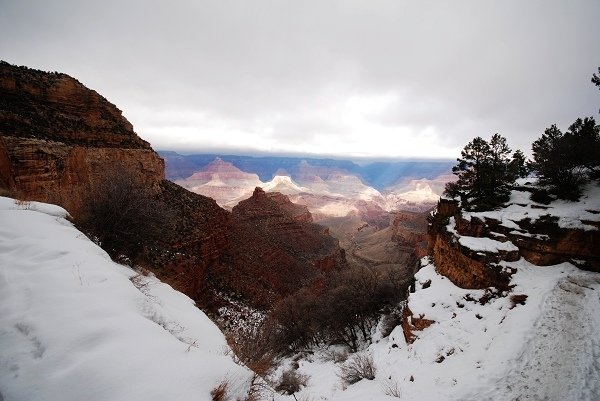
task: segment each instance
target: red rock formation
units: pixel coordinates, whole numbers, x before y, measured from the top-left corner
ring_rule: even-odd
[[[174,213],[174,228],[165,231],[162,242],[148,252],[147,259],[158,276],[189,296],[201,306],[206,307],[214,307],[214,281],[222,269],[229,265],[229,254],[231,247],[230,235],[231,231],[231,214],[218,206],[214,200],[191,192],[165,179],[161,184],[159,198],[165,202]]]
[[[435,321],[425,318],[421,316],[414,316],[412,312],[408,306],[405,306],[403,310],[402,319],[402,323],[401,323],[405,340],[407,344],[411,344],[415,341],[418,336],[413,332],[417,331],[421,331],[435,323]]]
[[[426,217],[428,213],[402,211],[393,213],[392,227],[394,231],[393,240],[397,242],[406,252],[414,252],[417,259],[427,256],[428,252],[428,246],[427,223]]]
[[[131,124],[123,117],[121,111],[96,92],[87,88],[75,79],[64,74],[44,72],[23,67],[18,67],[2,62],[0,68],[0,134],[4,136],[43,139],[60,142],[70,145],[78,145],[103,148],[110,147],[151,150],[150,145],[136,135]]]
[[[531,263],[538,265],[550,265],[565,262],[571,262],[583,269],[595,271],[600,271],[600,230],[567,229],[559,227],[556,220],[550,217],[540,219],[534,223],[527,219],[515,222],[521,230],[505,227],[498,220],[487,218],[481,219],[474,217],[467,219],[463,218],[457,202],[443,199],[439,203],[436,213],[429,218],[429,252],[434,261],[437,271],[446,276],[457,285],[464,288],[478,288],[495,287],[502,290],[508,285],[509,277],[497,264],[501,261],[514,261],[522,257]],[[448,230],[447,226],[450,218],[454,218],[456,234],[478,238],[487,237],[503,243],[509,241],[516,246],[517,250],[486,252],[472,250],[461,245],[454,234]]]
[[[448,220],[451,216],[460,221],[460,210],[456,201],[441,199],[435,212],[429,219],[429,252],[434,262],[437,272],[447,277],[456,285],[463,288],[480,288],[495,287],[499,289],[504,289],[508,286],[509,278],[497,264],[501,258],[492,255],[474,252],[462,246],[447,229]],[[478,234],[475,229],[469,234]]]
[[[257,187],[252,197],[239,203],[232,211],[231,253],[236,270],[223,272],[229,284],[235,288],[236,292],[244,294],[258,306],[264,306],[283,296],[300,288],[300,286],[309,282],[322,272],[345,267],[345,257],[336,239],[324,233],[326,228],[311,223],[312,219],[306,207],[295,205],[284,195],[277,193],[266,193]]]
[[[164,165],[162,160],[147,143],[136,135],[130,123],[122,116],[121,111],[97,93],[87,88],[76,80],[64,74],[54,74],[1,63],[0,71],[0,185],[9,190],[29,200],[49,201],[63,205],[73,214],[77,214],[84,194],[97,182],[107,169],[117,166],[132,168],[147,185],[158,189],[158,185],[164,178]]]
[[[499,289],[506,289],[509,283],[509,279],[508,275],[504,274],[499,266],[484,258],[473,259],[471,254],[466,254],[466,249],[453,241],[450,234],[437,233],[430,236],[431,245],[433,249],[433,258],[437,272],[447,277],[456,285],[463,288],[480,289],[490,287],[495,287]]]

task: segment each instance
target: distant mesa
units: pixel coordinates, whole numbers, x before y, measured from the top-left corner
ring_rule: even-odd
[[[339,166],[352,166],[352,162],[334,161],[310,161],[303,159],[277,157],[253,159],[238,161],[238,165],[246,165],[250,170],[243,170],[231,161],[226,161],[227,156],[217,156],[185,178],[176,180],[178,184],[192,191],[215,199],[219,205],[230,210],[241,201],[250,197],[256,187],[260,187],[267,192],[279,192],[289,196],[293,202],[306,206],[316,220],[327,217],[344,216],[350,213],[359,213],[365,206],[359,206],[358,202],[366,202],[386,212],[397,210],[411,210],[420,211],[429,209],[437,202],[446,182],[455,179],[448,169],[440,169],[441,174],[433,175],[431,163],[425,163],[421,172],[415,162],[410,163],[410,176],[402,176],[395,185],[381,191],[367,184],[361,174],[343,169]],[[268,180],[261,180],[257,172],[263,171],[268,167],[274,171],[274,175]],[[170,158],[176,158],[180,162],[180,157],[169,153],[167,157],[167,176],[169,176]],[[193,160],[200,156],[188,156]]]
[[[187,178],[213,161],[218,157],[243,171],[257,174],[262,182],[267,182],[277,175],[289,176],[297,183],[304,185],[304,181],[310,181],[318,177],[324,180],[333,173],[356,176],[366,185],[383,192],[409,179],[421,179],[434,180],[438,177],[450,174],[455,161],[444,161],[428,160],[416,161],[412,160],[363,163],[357,163],[349,160],[303,157],[251,156],[243,156],[216,154],[197,154],[183,155],[170,151],[160,151],[159,153],[165,160],[167,178],[173,181]],[[436,193],[437,188],[432,187]]]
[[[309,188],[300,186],[293,181],[290,176],[280,175],[276,175],[271,181],[264,184],[263,189],[268,192],[279,192],[287,195],[303,193],[309,193],[312,191]]]
[[[256,174],[243,172],[232,164],[217,157],[211,162],[185,179],[174,181],[179,185],[194,192],[214,199],[221,207],[226,207],[233,202],[237,202],[250,196],[254,188],[263,185]]]

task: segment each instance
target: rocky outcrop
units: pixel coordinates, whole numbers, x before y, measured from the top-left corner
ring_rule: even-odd
[[[509,282],[509,276],[503,272],[502,268],[496,263],[485,259],[485,257],[474,258],[470,257],[474,255],[465,248],[460,246],[449,234],[439,234],[431,236],[431,246],[433,249],[433,257],[437,272],[447,277],[456,285],[463,288],[479,289],[493,287],[500,289],[506,289]]]
[[[412,344],[418,337],[415,333],[415,331],[421,331],[425,329],[435,323],[435,321],[428,319],[424,318],[424,316],[414,316],[407,304],[403,309],[401,323],[402,328],[406,344]]]
[[[571,262],[586,270],[600,271],[600,230],[594,229],[587,230],[578,228],[560,228],[556,218],[545,216],[533,222],[529,219],[524,219],[516,222],[518,229],[505,227],[500,221],[490,218],[472,218],[468,221],[461,218],[457,223],[458,232],[467,235],[474,233],[480,236],[502,236],[519,248],[519,254],[531,263],[542,266],[551,265],[567,262]]]
[[[259,306],[263,306],[298,289],[309,282],[321,273],[345,267],[345,256],[337,240],[330,236],[324,227],[314,224],[306,207],[296,205],[290,202],[287,196],[277,193],[266,193],[260,188],[256,188],[252,196],[236,205],[232,211],[232,230],[231,234],[233,263],[236,267],[235,271],[223,272],[237,292],[245,294]]]
[[[163,179],[163,162],[153,151],[144,149],[93,148],[77,145],[73,146],[60,142],[28,138],[6,136],[0,138],[0,154],[8,155],[8,162],[2,172],[11,178],[6,183],[7,189],[15,192],[18,196],[28,200],[35,200],[61,204],[73,215],[77,215],[85,196],[103,176],[107,170],[119,168],[136,172],[139,179],[149,187],[158,190],[158,185]]]
[[[164,179],[164,162],[151,148],[149,144],[138,137],[131,125],[122,115],[121,111],[96,92],[87,88],[76,80],[64,74],[48,73],[0,63],[0,186],[28,200],[47,201],[63,205],[72,214],[77,214],[84,196],[105,173],[108,168],[122,168],[136,171],[142,181],[157,191],[159,183]]]
[[[495,287],[503,290],[508,286],[510,272],[503,270],[499,264],[502,261],[515,261],[522,257],[530,263],[541,266],[570,262],[583,269],[600,272],[600,230],[596,229],[593,221],[581,221],[591,227],[586,228],[574,223],[572,228],[561,227],[558,217],[544,214],[533,220],[529,217],[531,210],[544,209],[546,207],[534,204],[527,209],[522,205],[518,205],[523,211],[513,206],[513,211],[508,213],[509,219],[503,221],[493,216],[503,216],[502,211],[494,213],[463,213],[456,201],[441,199],[435,212],[429,217],[429,252],[439,273],[445,275],[455,284],[464,288],[480,288]],[[470,238],[484,241],[488,249],[481,249],[470,245]]]
[[[426,219],[427,213],[403,211],[392,213],[392,220],[391,224],[394,232],[392,239],[397,242],[404,252],[410,253],[414,253],[416,258],[420,259],[428,254],[427,220]]]
[[[456,221],[462,221],[458,202],[441,198],[436,210],[430,214],[428,231],[429,239],[429,252],[439,273],[447,277],[456,285],[463,288],[478,289],[492,287],[505,290],[509,284],[510,276],[497,264],[503,259],[495,253],[490,253],[471,250],[459,242],[457,236],[449,226]],[[471,230],[472,237],[481,237],[484,233]],[[514,260],[516,255],[511,255],[510,259]],[[463,230],[463,235],[467,233]]]
[[[41,139],[73,145],[101,148],[110,147],[152,150],[150,145],[136,135],[131,124],[123,116],[119,109],[96,92],[87,88],[77,80],[65,74],[57,73],[49,73],[24,67],[13,66],[4,62],[0,62],[0,135]]]

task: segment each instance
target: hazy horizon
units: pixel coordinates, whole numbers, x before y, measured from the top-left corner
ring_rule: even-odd
[[[159,153],[173,152],[183,156],[187,156],[202,155],[206,156],[210,155],[227,157],[229,156],[240,157],[267,158],[271,157],[276,158],[321,159],[328,159],[344,161],[351,161],[357,164],[364,164],[380,162],[390,163],[399,162],[437,162],[444,163],[456,161],[456,158],[443,158],[421,157],[416,156],[412,157],[395,157],[391,156],[385,157],[367,157],[312,153],[296,153],[290,152],[286,153],[254,151],[250,149],[246,150],[242,149],[237,150],[207,151],[200,149],[183,150],[179,151],[173,149],[155,148],[153,149]]]

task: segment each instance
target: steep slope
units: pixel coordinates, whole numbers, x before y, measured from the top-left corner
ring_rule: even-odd
[[[309,385],[296,396],[328,400],[370,400],[477,401],[510,401],[525,399],[557,401],[567,400],[596,401],[600,395],[600,387],[598,383],[600,347],[595,336],[600,328],[600,275],[579,270],[568,263],[540,268],[522,260],[505,264],[518,271],[511,278],[512,290],[504,296],[489,299],[483,303],[479,301],[486,298],[487,291],[462,289],[435,271],[435,266],[426,262],[416,276],[418,288],[410,296],[406,307],[413,313],[408,321],[415,337],[411,343],[405,339],[406,333],[402,326],[396,327],[388,337],[378,338],[361,354],[371,356],[377,371],[374,380],[362,380],[352,385],[344,385],[336,374],[341,366],[328,357],[334,350],[318,350],[310,358],[300,359],[298,373],[309,376]],[[512,296],[527,294],[525,302]]]
[[[106,253],[89,240],[66,220],[66,211],[54,205],[31,203],[15,204],[14,200],[0,197],[0,266],[0,400],[41,400],[162,400],[169,399],[186,400],[211,399],[211,392],[224,380],[229,380],[229,395],[237,400],[247,396],[253,375],[249,370],[236,364],[227,353],[228,346],[222,333],[194,304],[192,300],[151,276],[146,276],[112,262]]]

